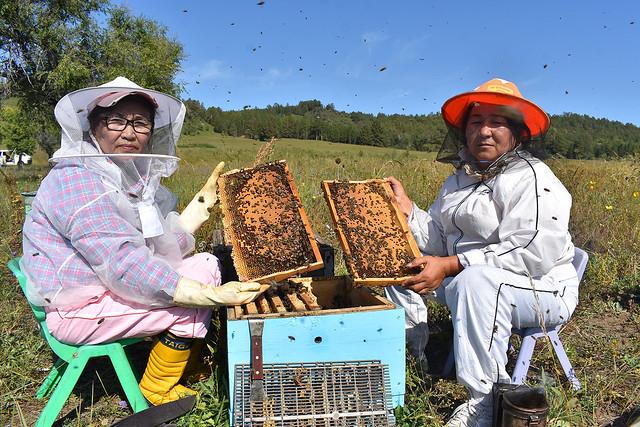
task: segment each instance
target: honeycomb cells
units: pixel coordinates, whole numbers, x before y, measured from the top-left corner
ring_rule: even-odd
[[[325,181],[323,187],[341,243],[345,253],[345,261],[354,278],[365,284],[368,279],[378,280],[386,278],[391,279],[388,283],[375,283],[380,285],[391,284],[401,278],[416,274],[415,270],[406,269],[406,264],[420,255],[416,245],[400,212],[394,206],[393,196],[388,183],[382,180],[370,180],[366,181]]]
[[[241,280],[280,280],[287,276],[322,267],[319,250],[315,241],[286,163],[279,161],[223,174],[218,181],[226,240],[233,245],[232,255],[235,267]]]

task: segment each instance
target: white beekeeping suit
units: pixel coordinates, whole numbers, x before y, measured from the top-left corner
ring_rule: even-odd
[[[393,178],[394,192],[407,216],[410,228],[424,257],[416,261],[422,263],[421,273],[407,280],[406,287],[390,287],[385,290],[388,297],[405,308],[408,348],[419,361],[426,360],[424,352],[429,337],[428,314],[423,295],[435,289],[435,297],[450,309],[453,323],[453,339],[457,379],[470,391],[470,399],[454,411],[447,426],[490,426],[492,409],[490,392],[494,383],[511,381],[506,371],[508,343],[512,328],[561,324],[569,319],[578,302],[578,277],[572,264],[574,249],[568,229],[572,197],[549,168],[527,150],[535,150],[549,127],[549,118],[542,109],[522,96],[514,83],[501,79],[492,79],[471,91],[454,96],[444,103],[441,115],[450,130],[438,154],[439,161],[453,164],[457,168],[443,185],[436,199],[426,212],[412,204],[399,182]]]
[[[493,344],[495,357],[502,362],[497,365],[492,357],[477,359],[468,355],[488,353],[495,325],[503,326],[502,335],[509,335],[512,327],[537,326],[541,320],[535,317],[520,318],[518,307],[529,307],[537,303],[529,291],[534,287],[540,293],[558,300],[555,309],[541,313],[543,323],[561,323],[568,320],[577,303],[578,285],[576,273],[571,263],[574,251],[570,236],[567,231],[571,199],[567,191],[546,165],[522,150],[518,150],[516,155],[500,174],[486,181],[468,175],[460,169],[445,182],[438,197],[427,212],[415,206],[409,218],[409,225],[422,253],[441,256],[457,254],[465,270],[453,278],[447,278],[436,292],[437,298],[452,310],[459,310],[461,302],[473,320],[454,326],[458,344],[482,348],[480,352],[470,348],[458,348],[456,359],[460,382],[488,394],[493,382],[510,380],[503,367],[506,363],[506,348]],[[427,311],[423,298],[414,292],[399,288],[389,288],[387,293],[390,298],[406,308],[409,345],[416,357],[421,358],[428,340]],[[465,299],[458,295],[464,286],[460,282],[469,283]],[[474,295],[474,284],[485,293],[469,298],[469,294]],[[475,375],[483,371],[494,372],[493,377]],[[487,341],[473,341],[479,336],[485,337]],[[465,377],[466,371],[474,372],[473,377]],[[480,286],[483,281],[492,282],[490,286]],[[499,310],[497,305],[507,306],[507,310]],[[479,363],[486,363],[491,365],[482,367]],[[456,296],[451,295],[455,288]],[[525,292],[516,289],[525,288]]]

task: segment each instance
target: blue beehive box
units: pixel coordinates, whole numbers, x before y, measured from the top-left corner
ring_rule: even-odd
[[[227,328],[230,416],[232,425],[297,425],[284,423],[285,416],[281,416],[281,423],[269,424],[263,419],[247,424],[241,422],[246,403],[249,378],[243,375],[251,360],[251,339],[249,323],[252,319],[261,319],[263,324],[262,349],[265,376],[264,383],[268,398],[270,393],[290,393],[291,397],[280,396],[291,411],[291,398],[296,400],[296,405],[311,393],[318,395],[316,401],[331,399],[331,395],[339,394],[339,403],[331,402],[332,409],[327,413],[320,414],[318,408],[297,408],[296,418],[331,417],[347,417],[353,402],[347,402],[351,397],[361,403],[364,387],[369,400],[381,400],[375,393],[384,391],[388,408],[403,405],[405,388],[405,344],[404,311],[386,299],[373,293],[367,288],[353,287],[348,276],[327,279],[313,278],[290,279],[309,288],[322,310],[276,312],[272,301],[256,314],[256,304],[252,310],[245,306],[229,307],[227,313]],[[268,365],[275,370],[289,366],[301,377],[288,382],[280,377],[282,384],[270,384],[276,377],[266,375]],[[316,364],[324,373],[320,390],[312,390],[302,377],[302,373],[308,376]],[[329,378],[328,372],[342,372],[343,367],[350,371],[342,379]],[[355,377],[361,374],[367,378],[364,383],[356,384]],[[358,421],[358,425],[393,425],[374,422],[369,423]],[[384,379],[379,379],[376,369],[384,372]],[[278,419],[279,410],[274,410],[274,419]]]

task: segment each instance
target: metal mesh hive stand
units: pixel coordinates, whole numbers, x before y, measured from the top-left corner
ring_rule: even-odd
[[[404,312],[384,298],[374,294],[367,288],[353,287],[349,277],[338,277],[330,279],[298,278],[289,281],[303,283],[314,295],[318,308],[308,304],[284,304],[284,312],[274,295],[265,297],[266,303],[258,303],[253,306],[228,307],[227,312],[227,335],[229,370],[230,419],[237,426],[283,427],[300,426],[378,426],[395,425],[391,408],[403,404],[405,381],[405,353]],[[265,399],[255,402],[250,400],[252,347],[250,324],[256,321],[263,322],[261,356]]]
[[[244,427],[272,426],[293,427],[322,427],[347,426],[378,427],[395,425],[391,400],[388,370],[379,361],[271,364],[264,366],[265,388],[266,399],[260,403],[250,402],[250,365],[235,365],[234,425]]]

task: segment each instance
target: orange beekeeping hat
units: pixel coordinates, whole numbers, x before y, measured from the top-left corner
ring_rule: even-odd
[[[462,130],[463,125],[462,120],[470,104],[475,103],[499,105],[509,106],[522,113],[525,125],[529,128],[532,137],[544,134],[548,129],[550,124],[550,120],[548,116],[539,106],[523,97],[516,85],[513,83],[499,78],[495,78],[476,87],[473,91],[460,94],[448,99],[443,105],[441,110],[443,118],[447,124],[454,127]]]

